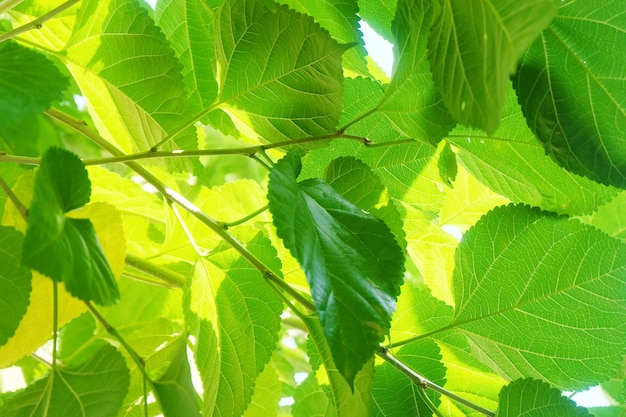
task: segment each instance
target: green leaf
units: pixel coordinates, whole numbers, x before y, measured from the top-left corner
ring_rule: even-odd
[[[435,87],[430,64],[427,56],[428,30],[437,17],[438,8],[436,2],[425,1],[399,0],[392,28],[396,40],[394,74],[391,82],[377,108],[403,136],[425,142],[435,144],[454,126],[454,122],[446,109],[442,100]]]
[[[427,391],[423,388],[417,385],[405,375],[401,373],[389,363],[385,363],[376,367],[375,377],[372,391],[373,401],[373,408],[370,412],[371,417],[388,417],[413,415],[426,417],[434,414],[424,402],[418,390],[422,389],[437,407],[440,403],[440,394],[431,390]],[[394,356],[406,365],[429,380],[440,386],[444,385],[446,381],[445,377],[446,369],[441,360],[439,348],[433,340],[422,340],[400,348]]]
[[[278,234],[292,254],[299,262],[306,275],[321,323],[339,371],[351,385],[356,374],[374,353],[380,340],[388,331],[403,275],[404,263],[402,251],[388,227],[381,221],[346,200],[326,183],[318,179],[295,182],[301,170],[300,158],[292,152],[278,162],[271,172],[268,193],[269,205]]]
[[[8,400],[0,409],[0,415],[8,417],[51,416],[100,417],[112,417],[116,416],[128,388],[129,374],[123,357],[116,349],[109,345],[101,349],[88,360],[79,366],[68,368],[58,368],[49,375],[39,380]]]
[[[580,220],[597,228],[612,236],[623,240],[626,239],[626,192],[620,192],[615,198],[606,204],[599,207],[597,211],[588,216],[581,217]]]
[[[340,45],[310,17],[268,2],[253,0],[232,0],[224,4],[217,15],[215,24],[220,35],[216,37],[219,90],[218,105],[231,116],[241,131],[251,138],[274,142],[328,133],[335,130],[342,106],[342,77],[341,56],[347,46]]]
[[[19,35],[20,40],[29,41],[54,51],[58,51],[62,49],[71,35],[76,16],[78,5],[74,5],[60,13],[54,13],[48,17],[43,25],[35,30],[30,30]],[[45,15],[54,9],[60,4],[46,0],[32,0],[21,2],[8,12],[15,27],[27,24],[39,17]]]
[[[359,15],[379,34],[387,40],[391,42],[394,42],[391,28],[393,19],[395,15],[397,0],[382,0],[378,1],[361,1],[359,4]]]
[[[157,380],[153,381],[153,385],[156,396],[162,407],[165,417],[189,417],[200,416],[199,400],[191,379],[191,372],[189,363],[187,358],[186,337],[182,337],[177,344],[179,345],[167,369]]]
[[[194,114],[198,114],[209,107],[217,95],[217,82],[215,78],[215,66],[214,11],[210,3],[203,0],[168,0],[156,2],[155,20],[164,32],[183,68],[182,74],[188,97],[188,101]]]
[[[89,201],[91,185],[85,167],[77,156],[61,148],[50,148],[42,158],[40,167],[36,174],[34,194],[28,215],[28,226],[24,240],[22,259],[25,265],[57,281],[63,281],[67,290],[76,297],[88,302],[92,300],[101,305],[114,304],[119,298],[119,292],[114,275],[90,220],[66,217],[67,213],[84,205]]]
[[[442,0],[443,8],[432,29],[429,45],[434,80],[449,111],[459,123],[474,126],[491,133],[497,129],[506,93],[508,78],[515,71],[517,61],[523,52],[548,24],[556,13],[558,3],[554,0],[534,0],[521,2],[513,0],[492,1],[488,0],[473,1],[453,0]]]
[[[582,417],[591,416],[583,407],[577,407],[573,401],[561,395],[559,391],[553,388],[548,384],[544,382],[528,378],[514,381],[502,389],[500,396],[500,403],[495,417],[516,417],[520,416],[537,417],[548,416],[571,417]]]
[[[282,384],[276,371],[269,364],[258,377],[255,383],[256,387],[249,406],[242,417],[264,417],[278,415],[279,403],[281,396],[281,392]]]
[[[333,408],[333,404],[328,394],[324,388],[320,386],[314,374],[310,374],[297,388],[294,394],[294,403],[292,413],[294,417],[331,417],[337,414]]]
[[[229,249],[223,252],[217,251],[207,259],[198,259],[192,276],[185,289],[184,307],[187,321],[197,328],[196,362],[204,385],[203,414],[218,416],[242,416],[252,398],[257,376],[262,372],[277,344],[281,313],[283,308],[281,301],[264,280],[262,275],[245,260]],[[267,239],[258,235],[246,246],[274,271],[280,271],[280,266],[274,250]]]
[[[455,180],[458,172],[458,168],[456,156],[454,152],[451,148],[449,143],[445,142],[440,152],[438,160],[438,166],[440,175],[443,181],[447,184],[452,188],[453,188],[452,184]]]
[[[481,182],[497,193],[506,197],[515,203],[524,203],[554,212],[575,215],[586,214],[594,211],[601,205],[613,198],[617,190],[600,184],[562,169],[543,152],[520,111],[520,107],[513,91],[509,86],[500,126],[493,134],[487,135],[482,131],[465,127],[456,127],[447,138],[455,147],[462,149],[457,154],[461,163]]]
[[[623,5],[620,0],[606,1],[600,5],[574,0],[560,3],[561,7],[554,21],[531,46],[522,59],[519,70],[514,81],[524,113],[532,130],[543,143],[547,154],[568,170],[606,184],[611,184],[622,188],[626,187],[626,152],[623,147],[623,139],[626,128],[626,97],[619,92],[626,90],[626,55],[618,53],[606,55],[605,53],[626,42],[626,16],[623,12]]]
[[[510,206],[495,208],[465,234],[456,252],[454,277],[455,315],[449,327],[459,328],[468,337],[477,356],[506,378],[540,377],[558,387],[577,390],[608,379],[618,369],[626,343],[626,287],[622,284],[626,273],[626,245],[589,226],[524,206]]]
[[[0,43],[0,81],[0,132],[19,121],[49,108],[53,102],[61,99],[63,90],[68,87],[68,81],[50,61],[43,55],[31,49],[11,41]]]
[[[82,2],[72,36],[66,47],[68,60],[67,65],[89,104],[88,108],[101,135],[107,140],[127,153],[149,150],[156,144],[186,124],[189,118],[189,108],[178,63],[165,38],[148,15],[146,10],[135,1],[119,0],[88,0]],[[188,149],[196,147],[195,129],[191,127],[176,137],[175,142],[180,147]],[[169,142],[163,150],[172,149],[173,145]]]
[[[343,64],[346,69],[358,75],[365,76],[369,75],[366,59],[367,51],[365,50],[361,32],[359,30],[359,6],[356,0],[342,0],[338,1],[326,0],[281,0],[280,2],[288,5],[296,11],[310,15],[319,23],[322,28],[326,29],[333,38],[342,43],[354,45],[343,55]]]
[[[20,261],[23,236],[20,232],[8,227],[0,226],[0,265],[3,265],[0,269],[0,309],[3,313],[0,317],[0,346],[5,344],[10,337],[13,336],[22,318],[26,312],[30,300],[31,284],[32,277],[30,271],[22,265]]]
[[[438,170],[434,161],[435,149],[424,142],[411,140],[395,127],[394,122],[381,111],[375,111],[348,128],[345,133],[368,138],[380,146],[374,147],[365,146],[353,140],[339,139],[332,141],[327,148],[312,151],[306,158],[303,170],[303,178],[322,177],[324,168],[333,160],[340,156],[352,156],[368,164],[388,190],[390,197],[403,200],[419,208],[434,217],[443,203],[444,195],[440,188]],[[368,113],[379,104],[386,92],[378,82],[368,79],[345,79],[344,112],[339,123],[344,126]]]

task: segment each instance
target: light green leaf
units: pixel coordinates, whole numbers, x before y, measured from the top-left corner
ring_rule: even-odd
[[[20,34],[20,39],[32,42],[55,51],[61,50],[66,44],[72,32],[78,6],[76,4],[62,12],[49,17],[42,26],[34,30],[30,30],[24,33]],[[37,18],[48,13],[59,5],[47,0],[30,0],[22,2],[8,12],[14,22],[14,27],[24,25],[31,22]]]
[[[514,381],[510,384],[503,388],[500,394],[500,403],[495,417],[516,417],[520,416],[537,417],[549,416],[570,417],[592,417],[584,408],[576,406],[574,402],[566,397],[562,396],[560,392],[544,382],[528,378]]]
[[[199,399],[191,380],[191,375],[190,366],[187,358],[186,337],[182,337],[175,352],[167,369],[157,380],[153,381],[153,385],[156,396],[162,407],[165,417],[189,417],[200,416],[200,412]]]
[[[2,311],[0,318],[0,346],[5,344],[10,337],[13,336],[22,318],[26,312],[30,300],[31,284],[32,276],[29,270],[23,266],[20,261],[23,236],[21,233],[12,228],[0,226],[0,265],[3,265],[0,269],[0,311]]]
[[[434,414],[424,402],[418,390],[423,389],[437,407],[440,403],[440,394],[420,387],[390,364],[386,362],[376,367],[375,376],[372,391],[372,408],[369,415],[373,417],[394,417],[413,416],[428,417]],[[429,380],[440,386],[444,385],[446,381],[445,377],[446,369],[442,362],[439,348],[433,340],[422,340],[403,347],[393,355],[404,364]]]
[[[626,131],[626,96],[620,93],[626,89],[626,55],[619,53],[606,53],[626,42],[626,17],[621,0],[606,1],[601,4],[572,0],[562,2],[557,16],[553,22],[531,46],[521,60],[520,68],[514,80],[522,108],[531,128],[543,143],[547,154],[568,170],[606,184],[611,184],[622,188],[626,187],[626,151],[623,146],[623,138]]]
[[[241,416],[250,403],[258,374],[262,372],[277,344],[282,303],[278,297],[268,286],[260,272],[252,267],[247,261],[235,254],[233,248],[223,251],[216,250],[208,259],[199,259],[196,263],[193,274],[185,290],[184,306],[187,321],[197,328],[197,339],[196,360],[204,385],[203,414],[214,416]],[[259,235],[246,246],[274,271],[280,271],[280,265],[268,240]]]
[[[429,45],[434,80],[449,111],[459,123],[477,127],[491,133],[497,129],[506,93],[508,78],[515,71],[517,62],[522,53],[549,23],[556,12],[558,3],[554,0],[534,0],[521,2],[513,0],[502,0],[498,1],[486,0],[469,1],[459,0],[443,0],[441,13],[432,29]]]
[[[435,144],[455,125],[435,87],[430,64],[427,55],[427,48],[429,29],[437,17],[438,2],[426,1],[399,0],[392,28],[396,40],[394,72],[392,80],[376,109],[388,119],[396,131],[400,132],[403,136],[432,144]]]
[[[51,374],[39,380],[9,399],[0,409],[0,415],[7,417],[49,416],[98,417],[112,417],[116,416],[128,387],[129,375],[123,356],[112,346],[106,346],[96,353],[87,361],[79,366],[68,368],[59,368]]]
[[[396,12],[396,8],[397,0],[382,0],[378,1],[361,1],[359,4],[359,15],[379,34],[387,40],[394,43],[394,38],[392,32],[392,22]]]
[[[244,417],[263,417],[278,415],[279,403],[281,396],[281,391],[282,383],[279,379],[279,376],[271,366],[267,365],[257,379],[255,385],[255,390],[250,403],[243,416]]]
[[[460,329],[470,340],[476,355],[506,378],[541,377],[555,386],[571,389],[583,388],[611,377],[621,362],[626,342],[626,288],[623,284],[626,273],[626,245],[589,226],[524,206],[510,206],[495,208],[466,233],[456,252],[454,278],[456,310],[450,327]]]
[[[293,417],[331,417],[337,414],[333,404],[326,390],[320,386],[314,374],[310,374],[297,388],[294,394],[294,404],[292,410]]]
[[[50,61],[43,55],[31,49],[11,41],[0,43],[0,81],[0,133],[12,125],[26,118],[49,108],[53,102],[61,99],[63,90],[68,87],[68,81]]]
[[[615,195],[617,190],[597,183],[562,169],[546,155],[527,125],[513,90],[509,87],[500,126],[493,134],[489,135],[482,131],[465,127],[456,127],[448,137],[450,143],[461,149],[457,154],[461,163],[481,182],[515,203],[523,203],[539,207],[548,211],[574,215],[585,214],[596,210],[598,206],[607,202]]]
[[[385,223],[346,200],[326,183],[318,179],[295,182],[301,170],[301,161],[293,151],[277,163],[271,172],[268,193],[269,205],[278,234],[292,254],[299,262],[306,275],[321,324],[339,371],[351,386],[356,374],[371,357],[376,349],[380,340],[388,331],[402,279],[404,266],[403,254],[393,235]]]
[[[164,32],[179,61],[183,67],[182,74],[188,96],[188,101],[194,114],[198,114],[209,107],[217,95],[217,82],[215,78],[215,60],[214,17],[215,13],[210,2],[203,0],[166,0],[156,2],[155,20]]]
[[[341,56],[347,47],[339,44],[310,17],[268,2],[253,0],[231,0],[223,5],[216,17],[216,27],[220,34],[216,39],[219,89],[218,105],[232,117],[241,131],[247,136],[259,140],[274,142],[327,133],[334,131],[341,112],[342,98],[342,77]]]
[[[281,0],[280,2],[288,5],[296,11],[310,15],[319,23],[322,28],[326,29],[333,38],[342,43],[347,44],[354,44],[350,49],[346,51],[343,57],[343,64],[346,69],[357,75],[364,76],[370,75],[365,57],[367,54],[359,27],[359,6],[356,0],[341,0],[337,1],[327,0]]]
[[[581,217],[580,220],[597,228],[612,236],[623,240],[626,239],[626,192],[620,192],[615,198],[606,204],[599,207],[597,211],[587,216]]]
[[[107,140],[128,153],[147,150],[186,124],[189,118],[189,106],[185,98],[184,86],[177,61],[165,38],[143,8],[136,1],[118,0],[82,0],[72,36],[66,48],[69,69],[88,102],[88,108],[99,132]],[[195,129],[191,126],[174,139],[177,146],[188,149],[196,147]],[[162,149],[170,149],[174,146],[169,143]],[[181,168],[176,162],[173,167]]]
[[[327,148],[312,151],[304,161],[303,178],[322,177],[324,168],[334,159],[340,156],[352,156],[368,164],[388,190],[390,197],[403,200],[434,217],[443,203],[444,195],[440,188],[440,179],[434,156],[437,150],[423,142],[410,140],[399,144],[394,142],[410,139],[395,128],[394,124],[382,111],[376,111],[347,129],[346,133],[369,138],[377,147],[370,147],[352,140],[340,139],[332,141]],[[345,125],[369,112],[379,104],[384,95],[384,89],[378,82],[368,79],[345,79],[344,111],[340,124]]]
[[[28,215],[28,226],[24,240],[22,259],[25,265],[57,281],[63,281],[67,290],[76,297],[88,302],[92,300],[101,305],[113,304],[119,300],[119,292],[112,269],[105,255],[91,220],[83,218],[70,218],[65,214],[84,205],[89,201],[91,185],[85,167],[77,156],[61,148],[50,148],[42,158],[40,167],[36,174],[34,194]]]

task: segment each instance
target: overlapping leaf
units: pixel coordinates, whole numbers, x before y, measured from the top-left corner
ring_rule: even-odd
[[[20,392],[5,403],[0,410],[0,414],[7,417],[18,417],[38,415],[49,416],[64,416],[87,417],[98,416],[107,417],[116,415],[128,388],[129,374],[123,357],[114,347],[108,346],[98,351],[86,362],[78,366],[70,368],[59,368],[52,370],[53,374],[41,379]]]
[[[218,104],[234,118],[240,130],[249,137],[273,142],[327,133],[336,129],[342,105],[342,76],[341,57],[347,46],[340,45],[310,17],[268,2],[252,0],[233,0],[224,3],[216,18],[215,24],[220,36],[216,36],[219,89]]]
[[[31,49],[16,43],[10,41],[0,43],[0,54],[3,58],[0,63],[0,133],[16,122],[49,108],[53,102],[61,99],[63,90],[68,86],[68,81],[50,61],[43,55]]]
[[[557,4],[556,0],[536,0],[521,2],[510,0],[495,1],[485,0],[467,2],[462,0],[444,0],[441,13],[432,29],[429,45],[434,80],[448,109],[458,122],[480,128],[490,133],[496,131],[506,92],[506,88],[509,75],[513,73],[518,59],[526,48],[548,24],[556,12]]]
[[[72,36],[67,45],[67,65],[88,102],[90,112],[99,131],[106,139],[128,153],[148,150],[172,133],[177,132],[189,119],[188,105],[178,63],[165,38],[148,15],[147,11],[135,1],[117,0],[90,0],[82,2]],[[196,146],[195,131],[192,126],[173,139],[179,147],[192,148]],[[181,168],[179,164],[171,163],[172,167]]]
[[[185,307],[187,319],[197,330],[196,362],[204,385],[203,414],[218,416],[241,416],[250,403],[255,386],[255,381],[269,360],[278,340],[282,303],[275,293],[268,287],[259,271],[253,268],[247,261],[228,250],[222,253],[217,252],[207,260],[198,259],[192,277],[185,291]],[[275,252],[266,239],[260,236],[253,239],[247,247],[274,271],[280,271]]]
[[[390,42],[394,41],[391,28],[393,19],[395,15],[396,11],[397,0],[383,0],[379,1],[362,1],[359,5],[359,14],[374,30]]]
[[[84,166],[77,156],[59,148],[51,148],[43,156],[39,170],[36,175],[33,199],[28,216],[28,227],[24,241],[22,259],[25,265],[42,273],[56,281],[63,281],[67,290],[73,295],[85,301],[92,301],[104,305],[115,303],[119,298],[119,293],[113,272],[99,242],[93,225],[89,219],[66,217],[67,213],[83,206],[89,201],[91,185]]]
[[[528,128],[513,90],[509,87],[499,128],[491,136],[482,131],[465,127],[457,127],[448,135],[448,140],[461,150],[457,154],[462,164],[481,182],[494,191],[506,197],[515,203],[523,203],[539,207],[545,210],[574,215],[586,214],[594,211],[601,205],[609,201],[615,195],[617,190],[600,184],[562,169],[543,152],[536,139]]]
[[[495,208],[466,233],[457,251],[454,284],[456,311],[451,325],[467,335],[477,355],[501,374],[511,379],[522,377],[540,377],[558,387],[577,389],[607,379],[616,371],[626,347],[626,288],[623,283],[626,276],[626,245],[589,226],[524,206],[510,206]]]
[[[342,374],[351,385],[355,375],[373,354],[381,338],[388,332],[402,278],[404,266],[402,251],[388,227],[380,220],[347,201],[326,183],[318,179],[295,182],[302,168],[298,155],[292,152],[278,162],[270,174],[268,200],[278,234],[292,254],[299,262],[306,275],[320,320],[336,364]]]
[[[619,53],[605,53],[626,42],[626,13],[620,0],[605,1],[600,5],[573,0],[563,2],[554,21],[531,46],[521,60],[521,66],[514,80],[522,108],[531,128],[544,145],[546,152],[567,169],[600,182],[625,188],[626,184],[626,151],[623,146],[623,138],[626,131],[626,96],[622,93],[626,88],[626,55]]]
[[[29,270],[20,264],[20,252],[22,247],[23,235],[17,231],[11,228],[0,226],[0,264],[2,267],[0,270],[0,309],[3,313],[0,317],[0,346],[5,344],[10,337],[14,334],[22,318],[26,312],[30,297],[32,276]]]
[[[153,381],[154,390],[157,398],[162,407],[165,417],[200,417],[200,412],[199,399],[191,380],[191,371],[187,356],[186,342],[186,336],[178,342],[178,346],[166,371],[155,381]]]
[[[527,379],[521,379],[515,381],[503,388],[500,394],[500,403],[495,417],[512,417],[523,416],[534,417],[549,416],[572,417],[590,417],[591,415],[583,407],[577,407],[573,401],[561,395],[559,391],[553,388],[548,384],[539,380]]]

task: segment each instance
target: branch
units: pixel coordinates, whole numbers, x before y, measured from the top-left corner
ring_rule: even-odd
[[[25,0],[5,0],[0,2],[0,14],[1,14],[13,8],[23,2]]]
[[[19,35],[27,31],[34,29],[41,29],[44,23],[59,14],[68,9],[81,0],[68,0],[49,12],[38,18],[24,25],[7,32],[0,35],[0,43],[6,40]],[[12,1],[10,0],[6,0],[2,3],[0,3],[0,13],[2,13],[2,8],[3,4]],[[19,0],[16,2],[18,3],[21,1]]]
[[[175,191],[168,187],[150,172],[133,160],[124,162],[125,164],[152,185],[167,199],[184,208],[192,215],[216,233],[252,265],[261,272],[266,279],[277,286],[310,311],[316,311],[312,301],[293,288],[270,269],[232,235],[224,229],[220,223],[206,214],[194,204]],[[85,122],[75,119],[56,109],[52,108],[44,112],[49,116],[65,124],[88,138],[114,156],[124,156],[123,152],[100,136],[89,129]]]
[[[167,284],[171,287],[180,288],[184,286],[185,279],[183,275],[177,273],[128,253],[126,254],[125,263],[130,267],[147,274],[160,280]]]
[[[453,400],[487,416],[491,417],[495,417],[495,412],[492,411],[475,404],[440,386],[425,378],[410,368],[405,364],[390,354],[389,350],[383,347],[377,352],[377,355],[389,363],[408,377],[418,386],[424,388],[429,388]]]
[[[27,220],[27,216],[28,210],[4,180],[0,176],[0,186],[7,195],[25,221]]]

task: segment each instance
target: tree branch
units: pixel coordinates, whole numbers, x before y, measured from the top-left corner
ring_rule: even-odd
[[[81,0],[68,0],[49,12],[38,18],[26,24],[7,32],[0,35],[0,42],[4,41],[11,38],[33,29],[40,29],[44,23],[57,15],[68,9]],[[2,13],[2,9],[3,3],[11,2],[10,0],[6,0],[2,3],[0,3],[0,13]],[[15,2],[19,3],[20,1]]]

